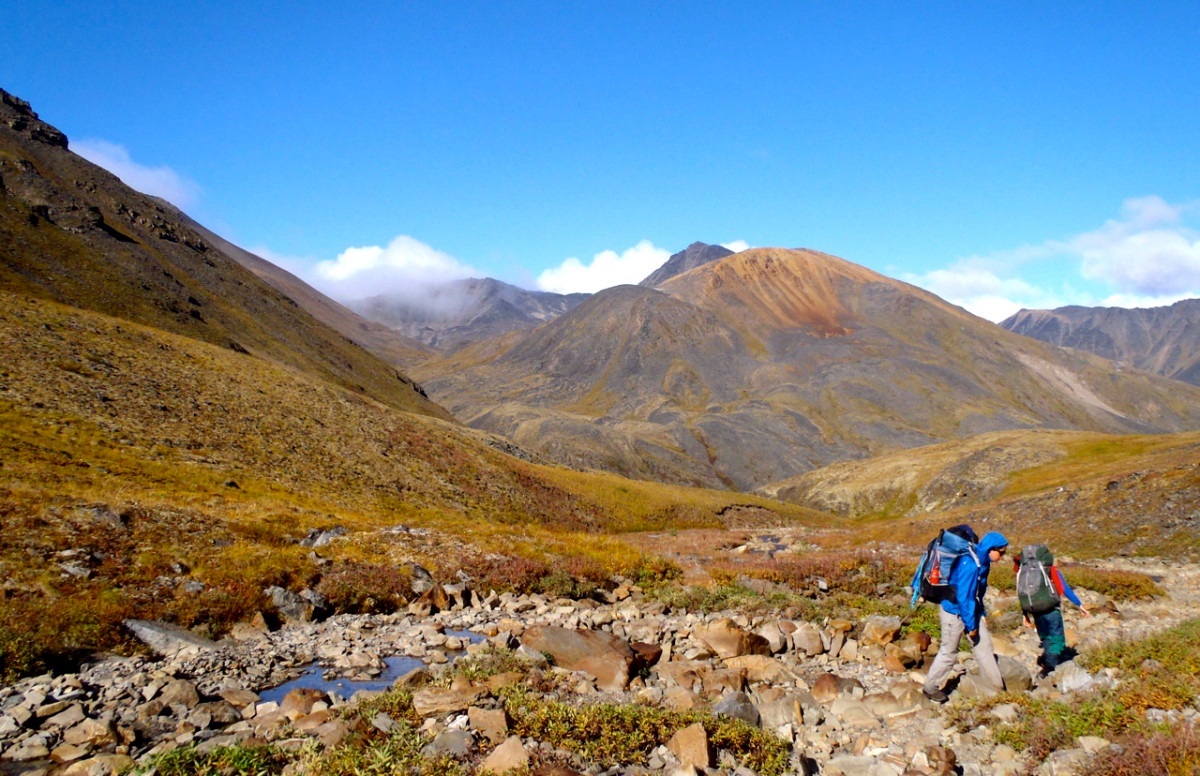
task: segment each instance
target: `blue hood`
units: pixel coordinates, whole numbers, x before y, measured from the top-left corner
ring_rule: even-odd
[[[1006,548],[1009,543],[1005,536],[998,532],[989,532],[982,537],[977,546],[978,554],[981,564],[985,564],[989,563],[988,554],[991,550],[996,549]]]

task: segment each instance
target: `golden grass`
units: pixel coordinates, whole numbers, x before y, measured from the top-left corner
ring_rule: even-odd
[[[319,585],[324,572],[298,543],[310,530],[346,527],[348,535],[319,550],[342,580],[367,580],[391,596],[398,581],[370,571],[416,562],[449,577],[460,566],[484,568],[502,558],[526,559],[525,569],[540,573],[670,575],[672,566],[627,542],[620,534],[692,526],[722,527],[747,521],[785,525],[828,525],[829,517],[769,500],[726,492],[670,487],[525,462],[493,449],[490,437],[438,419],[403,413],[286,366],[105,316],[0,292],[0,346],[6,357],[0,371],[0,527],[6,540],[0,550],[0,657],[39,671],[84,649],[126,647],[118,624],[124,616],[167,618],[214,633],[268,605],[261,591],[268,585]],[[204,591],[190,596],[155,581],[161,577],[202,582]],[[65,576],[61,566],[72,559],[87,570],[88,578]],[[356,607],[376,605],[356,597],[330,581]]]

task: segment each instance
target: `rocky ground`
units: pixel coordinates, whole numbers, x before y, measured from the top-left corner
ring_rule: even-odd
[[[429,754],[447,752],[499,773],[529,764],[531,755],[556,755],[584,774],[619,773],[742,773],[726,752],[714,751],[701,730],[684,729],[643,766],[606,769],[552,749],[551,744],[512,736],[496,690],[508,677],[446,685],[426,680],[451,664],[456,655],[502,646],[515,651],[557,678],[554,692],[559,701],[651,703],[678,709],[708,708],[774,731],[793,745],[792,767],[800,774],[1016,774],[1030,769],[1017,751],[989,742],[988,726],[1020,713],[1017,705],[1000,706],[983,726],[962,733],[947,723],[939,707],[923,697],[919,684],[938,643],[915,633],[899,639],[900,619],[884,617],[811,623],[727,613],[702,614],[668,609],[626,584],[603,601],[550,600],[540,596],[476,595],[463,584],[415,605],[409,611],[385,616],[339,616],[320,622],[294,622],[274,631],[247,623],[219,643],[154,623],[128,623],[158,653],[151,657],[104,657],[73,674],[30,678],[0,690],[0,774],[113,774],[163,751],[188,744],[206,748],[244,742],[333,745],[350,733],[337,708],[359,702],[370,692],[347,698],[313,689],[295,690],[277,701],[265,702],[260,693],[295,677],[316,660],[330,677],[365,679],[381,675],[387,658],[401,654],[422,659],[427,666],[396,681],[411,688],[429,740]],[[1068,637],[1082,650],[1117,638],[1145,636],[1200,613],[1200,566],[1126,559],[1113,564],[1155,575],[1171,598],[1113,605],[1094,593],[1079,591],[1096,616],[1085,619],[1068,607]],[[1093,676],[1071,662],[1041,681],[1032,675],[1039,646],[1033,632],[1003,623],[1019,614],[994,614],[995,643],[1009,687],[1051,697],[1121,680],[1113,671]],[[1035,773],[1081,773],[1089,754],[1110,744],[1097,738],[1057,752]],[[969,653],[962,653],[956,695],[979,694]],[[992,592],[988,608],[1008,610],[1012,595]],[[372,723],[384,730],[397,722],[380,713]]]

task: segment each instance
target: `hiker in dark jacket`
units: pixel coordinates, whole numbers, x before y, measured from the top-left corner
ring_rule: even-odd
[[[1053,562],[1053,557],[1047,548],[1043,560],[1049,581],[1060,600],[1054,603],[1053,608],[1039,613],[1027,612],[1023,603],[1024,627],[1035,627],[1041,642],[1042,652],[1037,661],[1042,670],[1042,674],[1048,674],[1056,669],[1058,665],[1071,659],[1066,645],[1064,624],[1061,609],[1061,598],[1065,597],[1079,608],[1085,617],[1091,616],[1089,611],[1081,602]],[[1014,559],[1014,572],[1020,573],[1021,555]],[[1029,549],[1044,548],[1043,544],[1029,547]]]
[[[983,602],[992,563],[1000,560],[1007,551],[1008,541],[1001,533],[992,532],[985,534],[973,551],[960,557],[952,568],[950,582],[956,587],[956,597],[941,602],[940,621],[940,645],[938,653],[929,669],[923,689],[924,695],[941,704],[948,700],[948,694],[941,688],[955,667],[961,636],[968,636],[982,679],[998,691],[1002,691],[1004,686],[987,627]]]

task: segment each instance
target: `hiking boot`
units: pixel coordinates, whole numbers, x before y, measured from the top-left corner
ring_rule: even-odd
[[[946,703],[949,699],[949,695],[944,691],[940,689],[931,690],[923,687],[922,691],[925,696],[932,701],[941,704]]]

